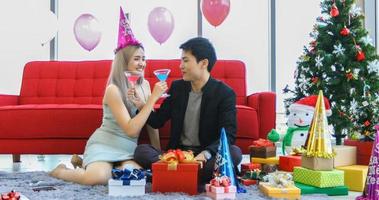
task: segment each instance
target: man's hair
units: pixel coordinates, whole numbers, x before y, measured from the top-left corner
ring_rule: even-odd
[[[209,62],[207,69],[210,73],[217,59],[215,50],[212,44],[208,39],[200,37],[196,37],[189,40],[182,44],[181,44],[179,48],[185,51],[189,51],[195,57],[197,62],[198,62],[204,59],[208,59],[208,64]]]

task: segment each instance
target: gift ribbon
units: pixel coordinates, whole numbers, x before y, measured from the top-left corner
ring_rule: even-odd
[[[252,146],[257,147],[271,147],[275,145],[270,141],[265,139],[260,139],[253,141],[253,142]]]
[[[288,173],[278,172],[274,172],[276,173],[272,173],[268,175],[267,174],[269,184],[274,187],[277,188],[286,188],[290,187],[294,185],[294,183],[292,180],[292,175]]]
[[[161,156],[160,155],[160,160],[168,164],[168,170],[177,170],[177,165],[180,163],[192,163],[196,162],[196,161],[192,152],[193,151],[183,151],[179,149],[175,149],[177,150],[167,150],[169,151]]]
[[[220,187],[224,187],[224,193],[228,193],[229,191],[229,187],[231,184],[230,178],[226,176],[220,176],[222,177],[217,176],[211,180],[210,183],[211,186]]]
[[[253,170],[247,171],[242,178],[245,179],[256,180],[260,180],[260,178],[261,170],[257,169],[255,169]]]
[[[131,170],[127,169],[119,170],[121,169],[112,169],[112,178],[116,180],[121,180],[123,181],[123,185],[130,185],[130,181],[133,180],[141,180],[145,178],[148,172],[139,169],[135,169]]]

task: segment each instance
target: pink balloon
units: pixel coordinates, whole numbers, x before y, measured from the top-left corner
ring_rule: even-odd
[[[85,49],[89,51],[93,50],[98,44],[100,41],[101,37],[101,33],[98,20],[92,15],[90,14],[81,14],[76,20],[74,26],[74,34],[76,39],[81,46]]]
[[[221,24],[225,19],[228,15],[230,10],[230,0],[203,0],[202,3],[202,10],[203,14],[209,23],[215,27]]]
[[[167,9],[163,7],[155,7],[150,13],[148,19],[148,28],[150,33],[157,42],[161,44],[163,43],[169,38],[173,31],[174,27],[174,19],[170,11]]]

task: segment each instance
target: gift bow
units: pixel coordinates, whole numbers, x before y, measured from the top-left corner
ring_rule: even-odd
[[[211,186],[220,187],[224,187],[224,193],[228,193],[229,191],[229,186],[231,186],[231,182],[229,177],[227,176],[217,176],[211,180],[210,183]]]
[[[132,170],[126,169],[121,170],[119,169],[112,169],[112,178],[116,180],[121,180],[123,181],[123,185],[130,185],[130,181],[133,180],[141,180],[145,178],[148,173],[149,172],[138,169],[134,169]]]
[[[166,153],[161,156],[160,155],[160,160],[166,163],[168,163],[168,169],[171,170],[176,170],[177,168],[178,163],[192,163],[197,161],[194,159],[194,155],[192,151],[183,151],[179,149],[175,149],[177,150],[168,150],[167,153]]]
[[[280,172],[276,172],[274,173],[269,173],[271,174],[267,175],[269,184],[274,187],[279,188],[286,188],[290,187],[294,185],[294,183],[292,180],[292,175],[288,173]]]
[[[254,169],[252,170],[246,171],[246,172],[242,178],[244,179],[257,180],[261,180],[261,170],[259,169]]]
[[[270,147],[275,145],[270,141],[265,139],[260,139],[253,141],[253,142],[252,146],[257,147]]]

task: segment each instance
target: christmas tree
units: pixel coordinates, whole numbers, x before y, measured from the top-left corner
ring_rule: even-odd
[[[332,116],[329,117],[329,121],[333,126],[337,144],[341,144],[341,140],[347,135],[353,139],[372,140],[375,138],[375,131],[373,126],[378,123],[379,87],[379,79],[378,75],[379,67],[378,57],[376,51],[368,34],[363,25],[363,21],[364,17],[359,7],[355,4],[355,0],[325,0],[321,2],[321,16],[317,18],[316,23],[310,35],[312,39],[308,46],[304,46],[304,53],[300,56],[295,73],[295,88],[291,90],[286,86],[284,93],[293,93],[292,97],[285,99],[285,104],[287,107],[293,102],[298,100],[303,97],[315,94],[320,90],[324,91],[324,96],[330,100],[332,109]]]

